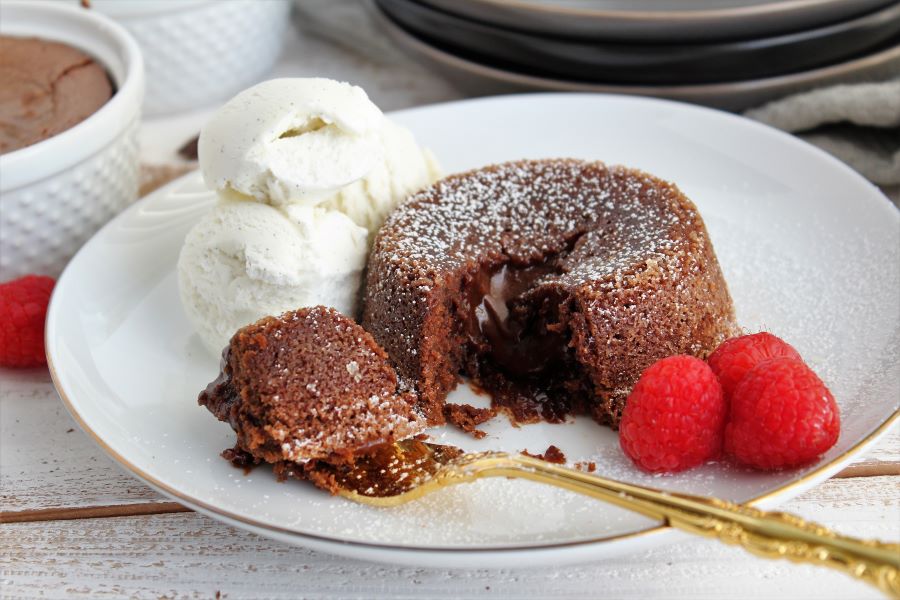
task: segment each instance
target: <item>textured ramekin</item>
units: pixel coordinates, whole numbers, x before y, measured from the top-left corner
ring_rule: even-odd
[[[147,84],[144,112],[147,116],[155,116],[205,107],[226,99],[259,80],[272,68],[280,53],[289,19],[290,4],[283,0],[93,0],[92,9],[111,17],[127,29],[137,40],[145,57]]]
[[[115,85],[116,91],[112,98],[94,114],[72,128],[32,145],[0,156],[0,282],[28,273],[58,275],[69,259],[90,236],[115,214],[136,199],[138,187],[138,152],[137,137],[144,84],[143,64],[140,49],[128,32],[108,18],[85,10],[45,2],[2,2],[0,6],[0,34],[40,38],[62,42],[85,51],[105,66]]]

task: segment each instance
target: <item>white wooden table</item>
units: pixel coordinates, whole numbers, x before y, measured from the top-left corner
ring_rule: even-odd
[[[463,570],[404,568],[349,560],[277,543],[206,518],[165,499],[125,473],[81,432],[62,406],[44,370],[0,372],[0,598],[124,597],[407,598],[816,598],[879,598],[878,592],[835,572],[755,558],[741,551],[704,540],[657,548],[640,554],[583,566],[520,570]],[[321,19],[338,17],[344,30],[365,31],[365,16],[352,2],[337,1],[330,10],[302,16],[273,75],[320,75],[359,82],[385,110],[460,97],[454,89],[381,47],[377,39],[359,34],[342,45],[312,34],[325,28]],[[900,436],[895,430],[869,455],[837,476],[782,507],[855,536],[900,540]],[[203,112],[145,128],[146,157],[156,161],[169,158],[177,144],[190,136]],[[167,137],[174,124],[184,128],[180,137]]]

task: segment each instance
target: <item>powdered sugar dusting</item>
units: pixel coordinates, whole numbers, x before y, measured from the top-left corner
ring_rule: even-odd
[[[586,169],[584,161],[552,161],[509,163],[440,181],[431,188],[411,197],[403,208],[391,214],[385,225],[385,232],[402,231],[402,236],[382,235],[388,260],[399,269],[405,264],[423,262],[442,270],[463,266],[474,256],[506,256],[515,263],[528,263],[549,253],[556,253],[587,231],[622,237],[606,246],[617,249],[600,256],[581,255],[577,265],[570,265],[572,277],[580,280],[601,277],[661,249],[668,239],[667,230],[684,215],[683,211],[654,211],[647,208],[657,197],[667,193],[672,197],[669,201],[675,205],[673,188],[660,187],[658,180],[616,167]],[[429,210],[417,210],[426,204]]]
[[[829,246],[814,246],[800,243],[788,248],[780,247],[737,223],[707,217],[708,222],[717,244],[716,249],[735,302],[739,324],[748,332],[770,331],[790,342],[831,389],[845,419],[856,413],[871,394],[900,396],[896,376],[892,391],[884,387],[886,374],[899,372],[896,358],[900,353],[900,332],[895,315],[900,297],[900,247],[872,246],[864,231],[852,232],[844,237],[829,235],[834,225],[820,222],[813,216],[805,226],[822,239],[831,239]],[[790,235],[771,236],[779,240],[790,239]],[[855,434],[845,428],[842,437]],[[873,371],[872,364],[882,366]]]

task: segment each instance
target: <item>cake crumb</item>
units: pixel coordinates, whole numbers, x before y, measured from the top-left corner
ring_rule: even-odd
[[[592,461],[580,461],[575,463],[575,467],[580,470],[585,471],[592,473],[596,471],[596,463]]]
[[[477,408],[468,404],[445,404],[443,408],[444,417],[451,423],[463,430],[463,431],[472,435],[477,439],[481,439],[486,436],[486,432],[476,429],[477,426],[493,418],[496,414],[496,409],[492,408]]]
[[[242,469],[245,475],[248,475],[256,465],[260,462],[250,454],[238,446],[240,445],[235,445],[235,447],[224,450],[220,455],[227,460],[236,468]]]
[[[178,155],[185,160],[190,161],[198,161],[198,155],[199,135],[198,135],[191,138],[178,149]]]
[[[550,445],[542,454],[532,454],[526,449],[521,451],[521,454],[544,461],[557,464],[566,464],[566,458],[563,452],[559,448],[554,445]]]

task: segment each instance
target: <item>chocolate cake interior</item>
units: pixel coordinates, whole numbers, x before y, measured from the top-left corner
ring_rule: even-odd
[[[571,337],[568,319],[567,298],[551,293],[530,293],[538,282],[548,280],[561,273],[560,259],[565,254],[557,254],[533,265],[516,265],[511,262],[480,269],[472,277],[463,279],[463,291],[456,309],[465,334],[466,360],[462,362],[461,374],[476,378],[491,393],[494,404],[509,414],[515,422],[532,422],[540,419],[559,423],[568,413],[585,412],[591,386],[584,384],[587,378],[569,345]]]

